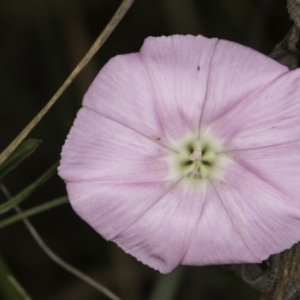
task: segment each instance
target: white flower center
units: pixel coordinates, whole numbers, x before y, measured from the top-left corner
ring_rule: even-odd
[[[220,172],[222,163],[222,155],[219,154],[222,149],[221,144],[208,134],[203,137],[196,137],[192,135],[185,137],[175,144],[176,153],[172,153],[169,158],[170,166],[170,172],[181,178],[185,181],[194,184],[200,184],[212,179]]]

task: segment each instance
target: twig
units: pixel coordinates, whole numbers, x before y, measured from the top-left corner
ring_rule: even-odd
[[[121,299],[104,286],[94,280],[85,274],[75,268],[63,260],[58,256],[47,246],[34,227],[28,219],[24,217],[23,222],[27,229],[40,247],[48,256],[51,259],[56,263],[69,272],[88,284],[107,296],[112,300],[121,300]],[[10,193],[6,187],[0,182],[0,188],[1,190],[8,200],[12,197]],[[19,215],[23,211],[16,205],[15,210]]]
[[[300,53],[300,0],[287,0],[287,6],[290,17],[294,22],[294,25],[286,35],[282,41],[278,44],[270,55],[274,59],[282,64],[287,66],[291,70],[298,68],[300,65],[299,53]]]
[[[19,293],[24,299],[25,300],[32,300],[24,289],[15,278],[11,275],[10,275],[7,277],[10,282],[16,289]]]
[[[269,56],[280,63],[286,66],[291,70],[293,70],[299,67],[299,54],[300,30],[295,26],[293,26],[280,43],[276,45],[276,46],[272,52]]]
[[[298,0],[287,0],[287,5],[288,11],[290,15],[290,17],[294,22],[296,27],[300,30],[300,1]]]
[[[0,166],[8,157],[32,130],[35,126],[44,116],[72,82],[100,48],[104,43],[119,23],[135,0],[123,0],[121,4],[116,12],[110,21],[91,47],[90,49],[76,67],[58,90],[46,105],[26,127],[22,131],[0,155]]]

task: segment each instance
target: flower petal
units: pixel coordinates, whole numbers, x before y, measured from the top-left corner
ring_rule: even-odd
[[[146,69],[137,52],[132,54],[120,55],[113,58],[103,67],[89,88],[84,97],[83,106],[95,111],[102,115],[128,127],[133,129],[154,140],[158,140],[162,143],[166,143],[166,139],[164,135],[164,131],[161,126],[156,110],[153,91]]]
[[[204,204],[202,210],[197,212],[198,218],[194,228],[192,238],[186,255],[182,263],[186,265],[199,265],[242,263],[258,262],[259,260],[249,248],[242,238],[240,233],[240,229],[236,227],[227,211],[220,194],[217,191],[211,184],[208,184],[207,192]]]
[[[194,226],[201,210],[205,194],[203,190],[182,186],[180,182],[148,183],[134,184],[86,183],[72,182],[67,184],[68,193],[75,211],[106,239],[114,241],[128,253],[134,256],[139,260],[163,273],[169,272],[181,263],[191,240]]]
[[[210,66],[207,94],[201,121],[201,128],[205,127],[214,121],[222,115],[231,109],[237,104],[260,90],[280,76],[288,71],[287,67],[283,66],[272,59],[250,48],[231,42],[223,40],[219,40],[214,51]]]
[[[164,156],[171,151],[141,134],[131,129],[101,115],[87,108],[82,108],[79,112],[62,151],[59,171],[59,175],[66,181],[87,181],[110,182],[141,182],[162,181],[167,180],[171,173]]]
[[[299,95],[300,71],[289,72],[286,68],[252,50],[229,42],[190,36],[173,36],[158,38],[148,38],[139,53],[121,56],[111,59],[101,71],[85,96],[83,106],[78,115],[63,148],[59,175],[66,181],[70,201],[77,213],[105,238],[114,242],[146,264],[165,273],[170,271],[180,263],[196,265],[251,262],[260,262],[270,255],[287,249],[300,239],[299,172],[296,167],[300,164],[300,106]],[[198,137],[208,143],[200,152],[207,156],[209,151],[205,148],[220,149],[213,152],[213,163],[205,161],[213,170],[197,185],[195,181],[181,180],[185,173],[172,172],[172,163],[176,167],[190,163],[189,158],[179,162],[182,156],[169,155],[174,152],[181,154],[173,147]],[[182,147],[193,154],[194,149],[192,144]],[[210,138],[219,146],[215,148],[208,142]],[[198,159],[195,165],[198,174],[200,170]]]
[[[226,150],[233,150],[260,147],[264,147],[298,140],[300,135],[300,104],[299,97],[300,75],[300,70],[295,70],[281,76],[270,84],[264,89],[238,104],[214,122],[210,127],[211,133],[224,141]]]
[[[263,148],[257,148],[245,150],[237,150],[230,153],[238,163],[253,173],[260,177],[260,178],[274,187],[282,193],[289,197],[295,204],[300,205],[300,201],[299,197],[300,193],[300,149],[300,137],[299,140],[294,142],[275,145]]]
[[[148,71],[155,97],[154,99],[161,122],[166,132],[174,139],[181,137],[188,131],[195,130],[197,133],[204,100],[206,96],[206,91],[210,69],[210,62],[218,39],[210,39],[200,36],[184,36],[174,35],[176,36],[153,38],[147,38],[144,43],[140,51],[141,59],[145,64]]]
[[[199,256],[199,264],[215,263],[246,262],[259,262],[267,258],[272,254],[278,253],[292,246],[295,242],[300,240],[300,206],[294,205],[287,196],[283,194],[251,172],[232,160],[228,160],[221,179],[213,179],[212,185],[222,202],[224,209],[219,209],[205,215],[205,211],[206,207],[203,210],[203,214],[193,240],[193,247],[188,254],[192,257],[196,257],[198,248],[200,254],[201,244],[205,252],[210,253],[210,261],[204,259]],[[205,204],[206,205],[211,201],[211,206],[217,205],[220,206],[217,199],[213,197],[206,199]],[[226,230],[229,226],[229,222],[225,218],[229,218],[232,225],[231,230]],[[214,235],[210,240],[208,232]],[[242,241],[244,244],[244,249],[240,247]],[[219,219],[226,220],[222,223]],[[198,262],[194,259],[193,264]],[[187,262],[191,261],[190,257]],[[213,222],[217,222],[216,226]]]

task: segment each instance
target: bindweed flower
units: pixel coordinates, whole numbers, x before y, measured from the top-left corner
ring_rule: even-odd
[[[261,262],[270,255],[287,249],[300,240],[300,70],[292,71],[258,52],[232,42],[201,37],[175,35],[169,37],[147,38],[139,53],[123,55],[112,58],[102,69],[86,93],[80,110],[63,148],[59,175],[65,180],[71,205],[78,214],[107,240],[113,241],[140,261],[164,273],[169,272],[178,265],[199,265]]]

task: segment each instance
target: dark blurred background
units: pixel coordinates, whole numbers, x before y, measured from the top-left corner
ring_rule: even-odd
[[[80,105],[83,94],[101,67],[114,55],[138,51],[145,37],[176,34],[197,34],[231,40],[251,47],[266,54],[270,53],[291,26],[286,8],[285,0],[136,0],[133,6],[112,35],[72,85],[29,136],[43,141],[38,150],[3,181],[13,195],[37,178],[55,162],[59,160],[62,145]],[[114,13],[121,1],[110,0],[1,0],[0,8],[0,152],[4,149],[48,101],[86,52]],[[68,204],[31,218],[33,223],[46,242],[58,255],[104,284],[125,300],[153,299],[153,295],[158,283],[166,277],[136,261],[113,244],[105,241],[75,215]],[[108,299],[55,264],[44,254],[21,223],[0,230],[0,252],[19,282],[33,299],[78,300]],[[184,267],[180,272],[174,293],[173,300],[237,300],[258,299],[258,295],[234,275],[218,267]],[[55,175],[51,180],[24,202],[21,208],[29,208],[66,194],[64,183]],[[0,194],[0,201],[4,201],[4,196]]]

